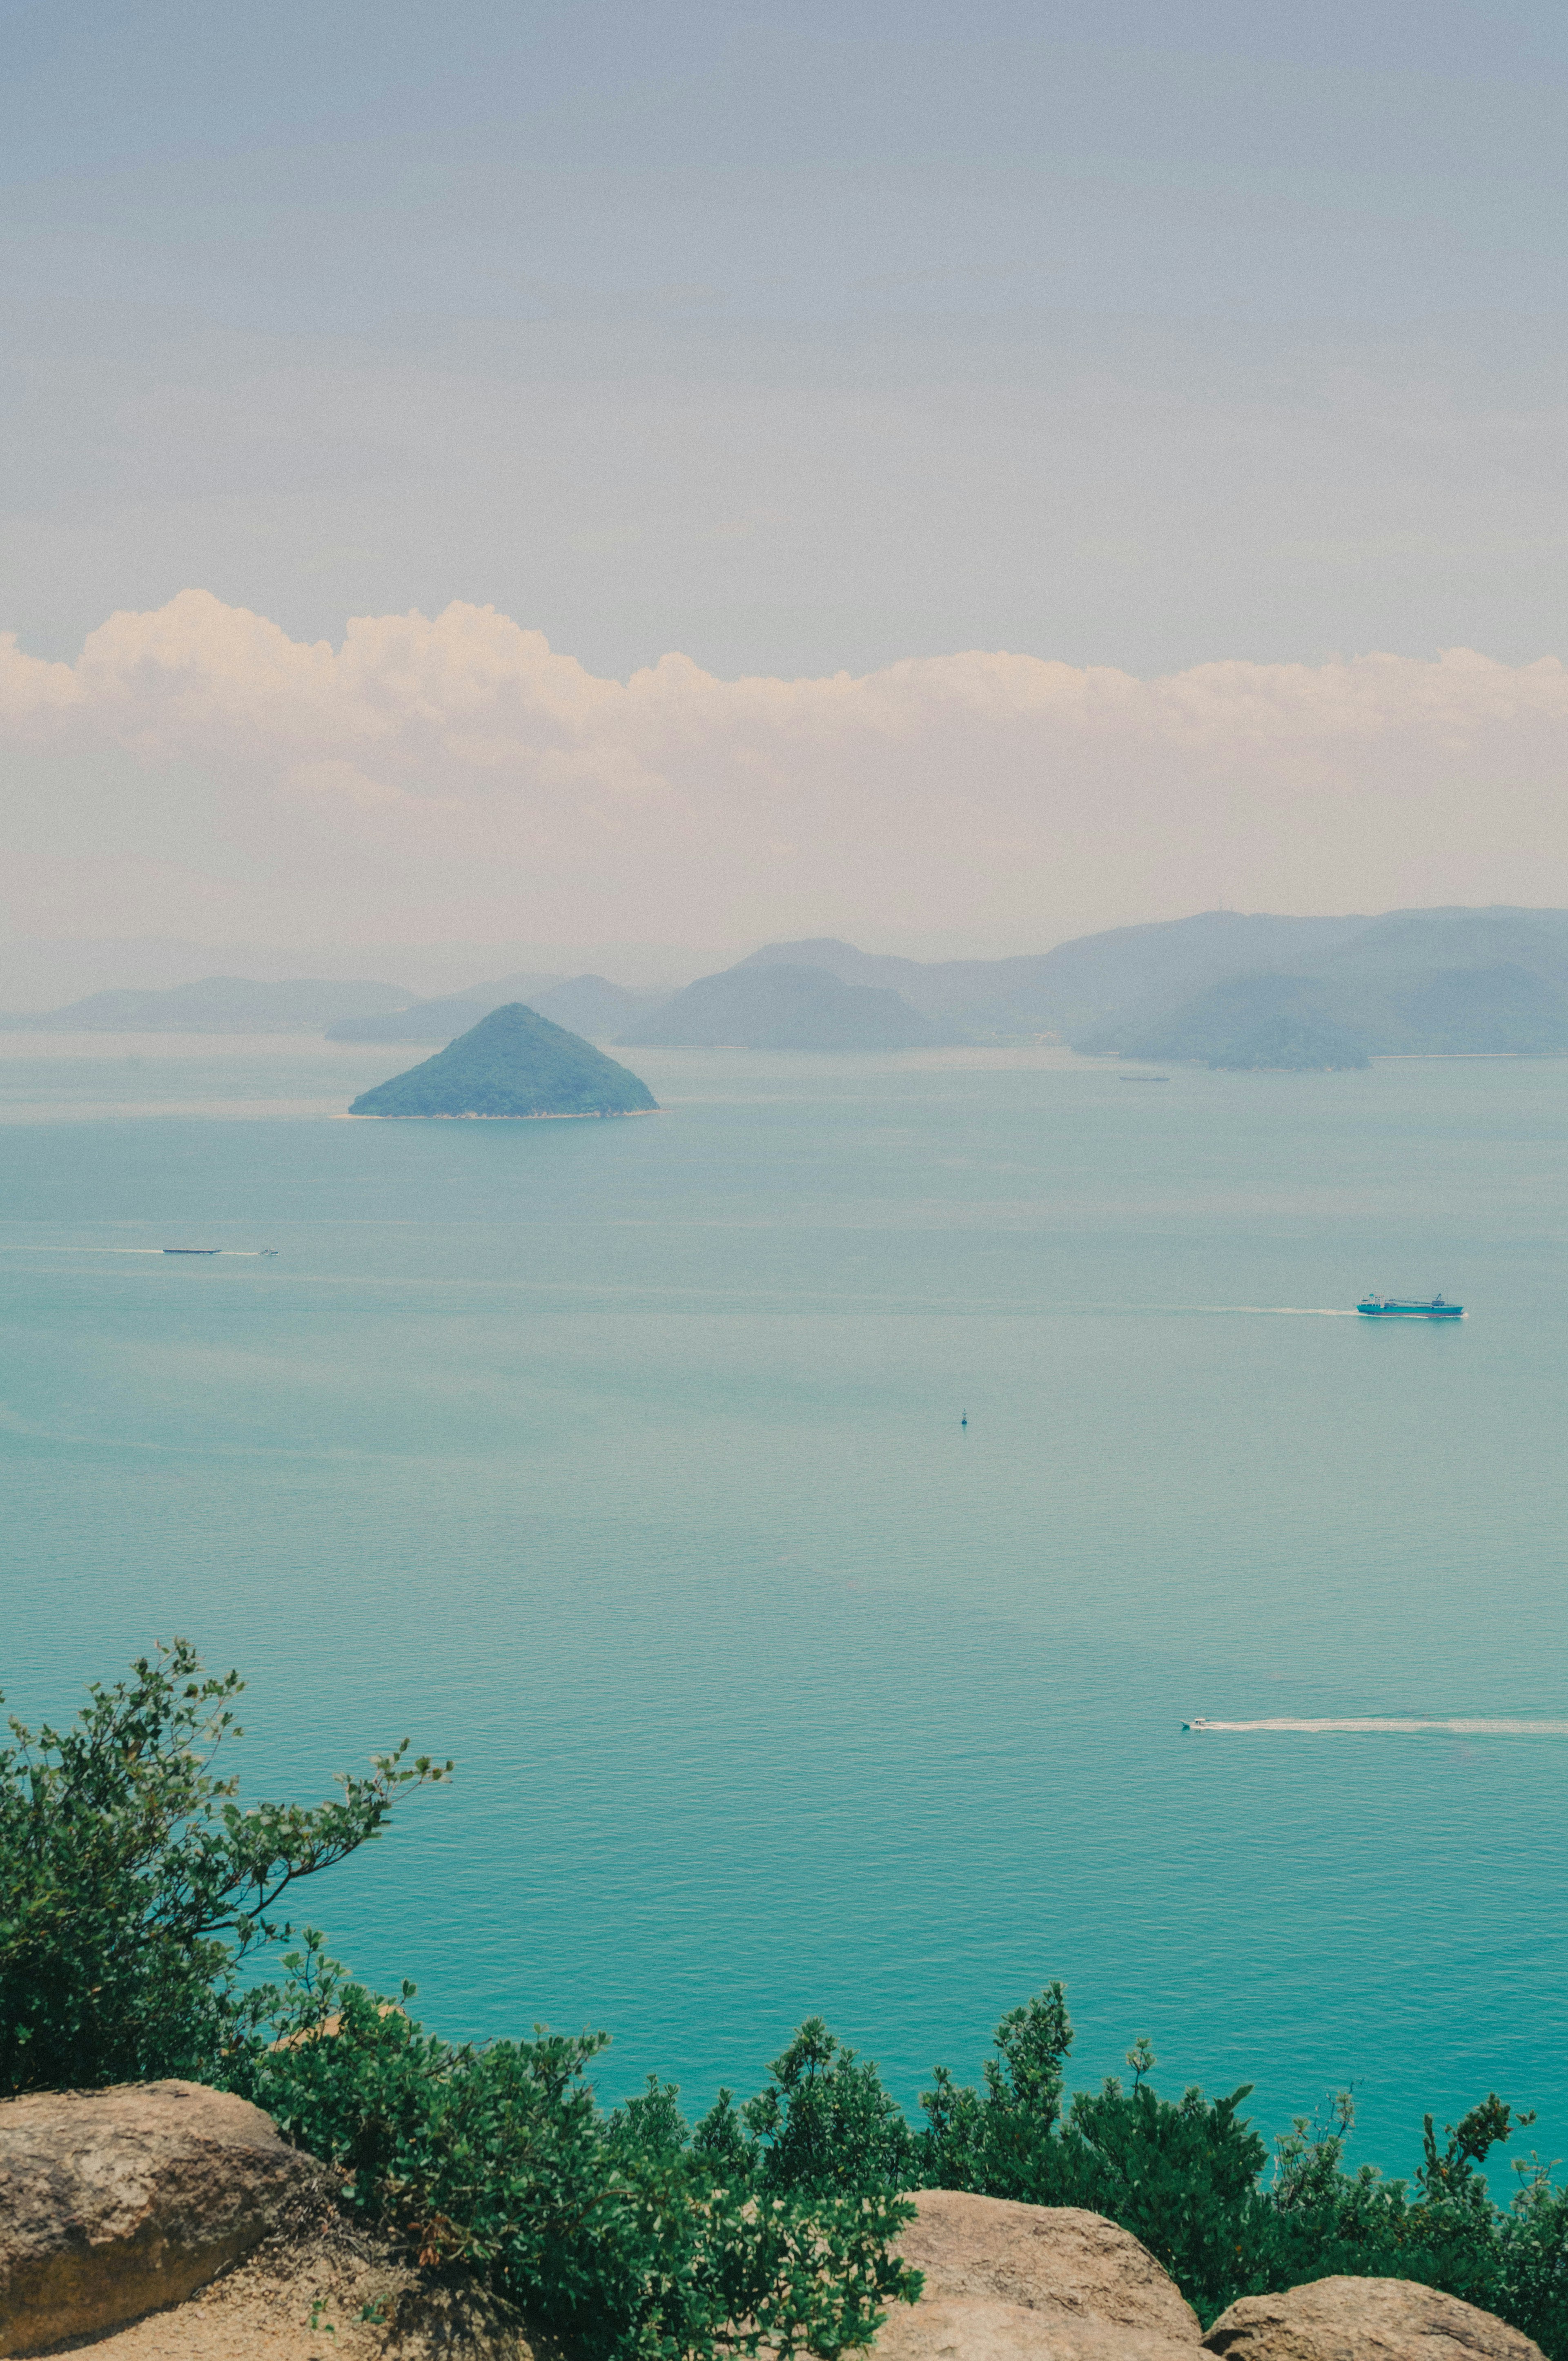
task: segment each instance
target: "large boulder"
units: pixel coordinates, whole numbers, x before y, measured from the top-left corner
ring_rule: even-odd
[[[35,2353],[64,2341],[94,2335],[185,2297],[258,2244],[291,2214],[320,2196],[323,2168],[282,2142],[268,2116],[247,2102],[191,2082],[168,2081],[92,2092],[37,2093],[0,2103],[0,2356]]]
[[[1219,2317],[1203,2341],[1206,2351],[1239,2361],[1543,2361],[1540,2347],[1522,2333],[1452,2295],[1406,2280],[1336,2276],[1299,2286],[1283,2293],[1241,2298]]]
[[[880,2361],[1200,2361],[1200,2322],[1171,2279],[1137,2240],[1104,2218],[1079,2208],[1048,2208],[948,2190],[916,2192],[917,2216],[897,2242],[901,2255],[925,2274],[925,2290],[917,2306],[894,2305],[874,2347]]]

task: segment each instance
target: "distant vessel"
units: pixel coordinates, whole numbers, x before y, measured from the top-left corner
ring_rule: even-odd
[[[1209,1728],[1210,1724],[1207,1719],[1200,1717],[1182,1723],[1183,1730],[1202,1730]]]
[[[1459,1304],[1449,1304],[1439,1295],[1429,1301],[1405,1301],[1369,1294],[1355,1306],[1359,1314],[1369,1317],[1412,1317],[1434,1319],[1457,1319],[1464,1316],[1464,1307]]]
[[[165,1246],[161,1251],[166,1255],[180,1255],[210,1257],[217,1255],[223,1250],[214,1248],[198,1248],[187,1246]]]
[[[1168,1082],[1170,1078],[1164,1074],[1123,1074],[1117,1078],[1124,1082],[1163,1083]]]

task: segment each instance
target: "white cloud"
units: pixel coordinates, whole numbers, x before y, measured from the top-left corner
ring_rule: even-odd
[[[1555,659],[1513,667],[1461,649],[1430,662],[1375,654],[1313,665],[1217,662],[1150,682],[1113,669],[982,651],[903,662],[861,677],[718,680],[676,653],[621,682],[598,676],[490,608],[355,620],[340,645],[297,643],[265,619],[191,589],[153,613],[118,613],[90,635],[75,664],[43,663],[0,641],[0,742],[27,756],[5,830],[27,880],[13,925],[49,924],[53,873],[125,860],[124,928],[201,922],[200,900],[148,914],[144,874],[203,876],[226,912],[272,932],[496,934],[728,941],[766,933],[830,929],[871,939],[950,928],[1021,949],[1101,925],[1214,906],[1335,910],[1436,901],[1568,902],[1568,675]],[[36,801],[45,790],[58,798],[41,837]]]

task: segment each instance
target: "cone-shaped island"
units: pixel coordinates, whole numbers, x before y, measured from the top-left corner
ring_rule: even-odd
[[[586,1040],[546,1019],[519,1002],[497,1008],[434,1056],[356,1098],[348,1112],[353,1115],[389,1118],[477,1117],[511,1119],[622,1115],[653,1111],[657,1104],[638,1077]]]

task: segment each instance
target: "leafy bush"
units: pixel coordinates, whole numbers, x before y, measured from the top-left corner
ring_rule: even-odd
[[[889,2242],[912,2211],[890,2182],[891,2157],[843,2187],[814,2195],[755,2186],[749,2148],[739,2171],[689,2139],[671,2087],[659,2085],[605,2117],[583,2076],[609,2037],[594,2035],[455,2047],[422,2033],[400,2003],[383,2002],[345,1980],[309,1929],[282,1984],[240,1989],[241,1963],[292,1930],[277,1907],[290,1889],[379,1836],[400,1790],[446,1777],[452,1767],[397,1752],[375,1758],[370,1778],[343,1778],[341,1798],[314,1807],[236,1803],[237,1782],[214,1769],[219,1749],[241,1734],[231,1709],[239,1677],[208,1678],[190,1645],[178,1641],[109,1689],[94,1686],[74,1727],[34,1732],[15,1721],[0,1759],[0,2094],[181,2074],[236,2090],[268,2109],[290,2139],[344,2169],[346,2202],[404,2239],[423,2265],[475,2270],[596,2361],[709,2361],[728,2353],[811,2351],[829,2357],[870,2341],[892,2300],[915,2300],[920,2279],[889,2256]],[[830,2146],[849,2154],[858,2120],[845,2114]]]
[[[891,2300],[915,2300],[920,2279],[888,2255],[888,2244],[913,2210],[894,2188],[808,2196],[759,2189],[750,2169],[733,2172],[721,2151],[689,2142],[673,2087],[657,2084],[607,2117],[598,2113],[583,2073],[606,2043],[603,2034],[453,2047],[425,2035],[400,2010],[345,1982],[312,1937],[288,1987],[254,1995],[257,2026],[269,2019],[269,2045],[254,2039],[230,2058],[227,2081],[266,2109],[292,2140],[345,2169],[347,2200],[361,2215],[402,2234],[422,2264],[472,2268],[592,2361],[805,2350],[829,2356],[871,2341]]]
[[[1239,2112],[1251,2085],[1212,2102],[1192,2087],[1177,2103],[1161,2099],[1144,2079],[1157,2061],[1146,2040],[1128,2050],[1132,2089],[1113,2078],[1062,2108],[1065,2060],[1072,2037],[1061,1986],[1054,1985],[1002,2023],[981,2090],[959,2089],[941,2069],[922,2102],[927,2122],[921,2159],[928,2181],[1046,2203],[1080,2205],[1106,2215],[1137,2236],[1173,2275],[1206,2325],[1237,2296],[1279,2290],[1330,2274],[1400,2277],[1439,2286],[1522,2327],[1557,2361],[1568,2361],[1568,2197],[1532,2158],[1519,2168],[1520,2187],[1510,2208],[1495,2204],[1481,2169],[1490,2150],[1535,2118],[1517,2115],[1493,2094],[1438,2140],[1431,2116],[1425,2120],[1423,2166],[1411,2187],[1368,2166],[1348,2172],[1343,2160],[1354,2114],[1348,2094],[1334,2100],[1328,2128],[1303,2117],[1277,2143],[1272,2175],[1264,2181],[1268,2152]]]
[[[236,1804],[236,1780],[214,1775],[218,1750],[243,1735],[230,1708],[244,1685],[236,1674],[209,1678],[190,1644],[178,1641],[134,1664],[130,1680],[89,1689],[89,1702],[71,1729],[30,1730],[11,1718],[11,1744],[0,1747],[0,2094],[170,2075],[210,2076],[228,2036],[238,1964],[254,1949],[291,1930],[273,1914],[287,1890],[378,1837],[400,1790],[444,1778],[453,1765],[406,1760],[407,1743],[374,1760],[371,1776],[341,1778],[342,1797],[315,1806]]]
[[[919,2144],[881,2081],[875,2066],[839,2043],[819,2018],[806,2021],[783,2054],[770,2067],[771,2085],[736,2112],[730,2092],[724,2090],[694,2135],[696,2149],[761,2191],[854,2194],[917,2185]]]
[[[1234,2299],[1332,2274],[1410,2278],[1443,2288],[1522,2327],[1556,2361],[1568,2361],[1568,2197],[1533,2158],[1519,2168],[1520,2188],[1509,2208],[1493,2202],[1482,2169],[1490,2150],[1529,2123],[1493,2095],[1439,2136],[1426,2119],[1422,2166],[1411,2185],[1343,2162],[1354,2113],[1347,2095],[1335,2100],[1326,2126],[1303,2118],[1269,2152],[1241,2114],[1250,2085],[1211,2102],[1196,2088],[1166,2101],[1147,2082],[1156,2054],[1142,2039],[1127,2052],[1131,2088],[1115,2078],[1067,2100],[1065,2070],[1073,2037],[1063,1986],[1056,1982],[1003,2019],[979,2087],[961,2086],[941,2067],[922,2099],[925,2129],[911,2131],[875,2074],[812,2020],[775,2064],[768,2090],[738,2108],[727,2091],[693,2136],[758,2188],[819,2189],[946,2186],[1043,2204],[1083,2206],[1111,2218],[1139,2238],[1169,2271],[1207,2324]]]

